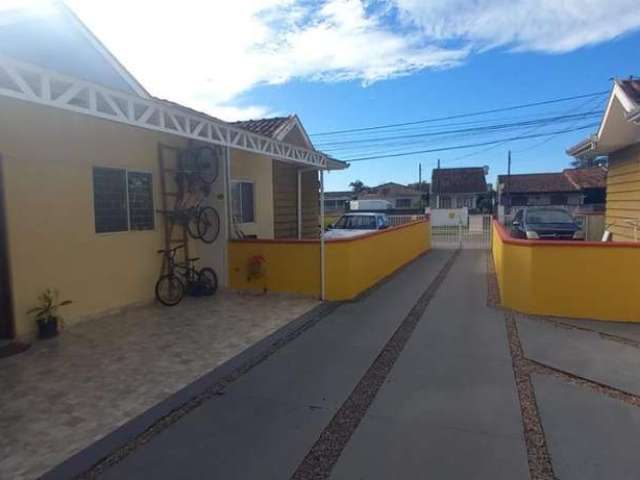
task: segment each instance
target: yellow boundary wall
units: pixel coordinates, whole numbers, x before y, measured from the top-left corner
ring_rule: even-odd
[[[640,244],[627,242],[536,241],[513,239],[502,225],[493,222],[492,250],[502,303],[506,307],[529,314],[630,322],[640,322]]]
[[[430,222],[419,221],[354,238],[325,241],[326,300],[349,300],[425,252],[431,248]],[[320,297],[321,286],[320,269],[320,242],[316,240],[234,240],[229,243],[229,286],[234,289],[293,293]],[[264,261],[263,274],[257,278],[249,276],[249,262],[254,257],[262,257]]]

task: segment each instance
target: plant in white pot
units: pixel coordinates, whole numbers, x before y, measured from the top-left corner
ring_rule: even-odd
[[[58,308],[71,304],[71,300],[58,301],[59,297],[59,292],[54,289],[46,289],[38,298],[38,305],[27,312],[29,314],[33,314],[38,326],[38,337],[42,339],[51,338],[57,336],[59,331],[58,328],[63,323],[63,319],[58,314]]]

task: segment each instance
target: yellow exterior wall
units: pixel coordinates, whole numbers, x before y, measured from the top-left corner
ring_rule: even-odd
[[[63,297],[72,299],[74,303],[60,312],[68,322],[128,305],[152,300],[161,262],[156,250],[163,247],[162,219],[156,215],[155,230],[106,234],[96,234],[94,220],[92,166],[125,168],[153,173],[155,207],[160,206],[160,196],[157,151],[159,142],[179,146],[183,143],[178,137],[152,132],[82,115],[3,98],[0,102],[0,149],[3,159],[11,282],[17,337],[31,336],[35,329],[34,321],[25,314],[45,288],[58,288]]]
[[[509,243],[501,237],[498,226],[494,223],[493,241],[492,248],[502,304],[509,308],[529,314],[616,321],[640,322],[640,275],[640,248],[633,245],[599,244],[568,245],[533,242],[523,242]]]
[[[640,224],[640,145],[635,145],[610,155],[607,178],[606,225],[612,231],[614,240],[629,241],[637,241],[640,237],[640,227],[635,234],[632,225],[627,224],[627,219]]]
[[[255,223],[240,224],[241,231],[248,235],[255,235],[262,239],[274,239],[273,167],[271,160],[262,155],[232,149],[231,156],[230,175],[232,181],[237,180],[254,182],[255,188],[254,194],[255,202]]]
[[[430,226],[428,222],[418,222],[356,239],[327,241],[325,245],[326,285],[326,299],[331,300],[349,300],[425,252],[431,248]],[[315,296],[320,296],[320,241],[307,241],[275,241],[270,242],[250,241],[232,241],[229,246],[229,284],[232,289],[252,289],[294,293]],[[265,260],[264,275],[257,279],[250,279],[248,273],[249,259],[255,256],[262,256]]]

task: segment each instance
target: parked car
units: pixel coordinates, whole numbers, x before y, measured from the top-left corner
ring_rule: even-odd
[[[325,239],[343,238],[356,236],[383,229],[388,228],[390,224],[389,219],[385,213],[371,213],[359,212],[357,213],[348,213],[343,215],[332,225],[330,225],[324,235]]]
[[[535,207],[531,208],[525,208],[517,212],[512,222],[511,229],[511,235],[516,238],[551,240],[584,240],[584,233],[570,214],[565,210],[561,208],[543,207]]]

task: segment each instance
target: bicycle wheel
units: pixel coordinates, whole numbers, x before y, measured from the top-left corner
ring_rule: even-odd
[[[169,306],[177,305],[183,299],[185,288],[183,283],[176,275],[169,274],[161,277],[157,282],[155,288],[155,295],[157,300],[164,305]]]
[[[195,153],[196,175],[206,184],[213,184],[218,177],[219,169],[220,150],[207,146],[198,148]]]
[[[220,230],[220,220],[218,212],[212,207],[203,207],[200,211],[197,217],[197,231],[200,239],[206,243],[213,243],[218,237]]]
[[[208,294],[213,295],[217,290],[218,285],[218,281],[217,276],[215,272],[212,268],[205,267],[200,270],[198,279],[200,284],[204,286]]]
[[[199,213],[195,210],[190,210],[185,214],[186,218],[184,223],[188,233],[190,237],[197,240],[201,238],[199,230]]]

